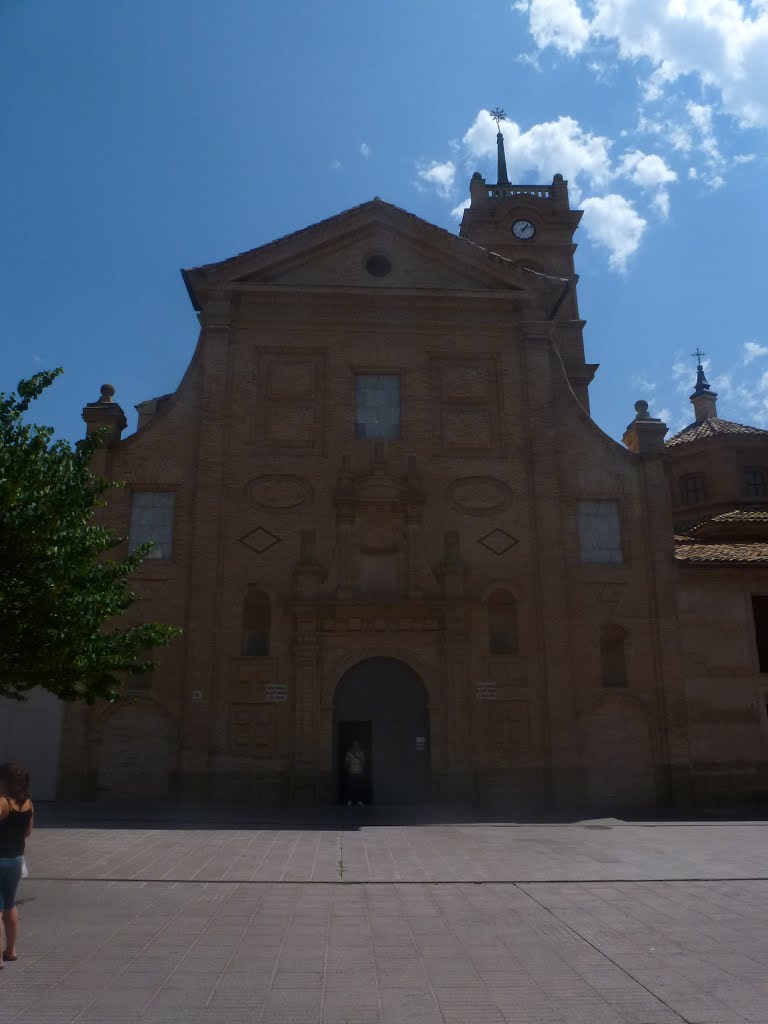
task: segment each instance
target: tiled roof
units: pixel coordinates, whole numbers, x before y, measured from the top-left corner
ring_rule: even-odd
[[[676,537],[676,559],[683,564],[736,565],[768,565],[768,543],[759,542],[753,543],[699,543],[691,542],[686,538]]]
[[[734,435],[763,436],[768,440],[768,430],[741,424],[715,417],[708,417],[700,421],[692,423],[666,442],[667,447],[725,435]]]
[[[691,528],[693,532],[709,523],[764,523],[768,524],[768,509],[764,508],[739,508],[718,514],[702,522]]]

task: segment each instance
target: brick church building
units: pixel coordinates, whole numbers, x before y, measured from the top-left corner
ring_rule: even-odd
[[[64,796],[205,796],[268,804],[321,804],[341,796],[344,754],[355,738],[365,753],[365,797],[377,803],[468,802],[517,808],[633,808],[755,795],[766,789],[768,632],[768,432],[722,420],[700,365],[691,426],[665,443],[666,427],[640,403],[620,445],[589,417],[589,387],[597,367],[585,360],[572,239],[582,214],[571,207],[562,175],[543,187],[510,184],[500,134],[497,182],[475,175],[458,237],[378,198],[244,254],[182,272],[201,327],[196,350],[176,392],[140,403],[138,432],[122,439],[126,419],[109,386],[83,412],[88,432],[109,425],[112,439],[97,454],[95,471],[128,484],[112,496],[107,517],[134,545],[150,540],[156,546],[133,580],[136,616],[178,624],[185,629],[150,677],[135,679],[128,704],[66,708],[57,789]]]

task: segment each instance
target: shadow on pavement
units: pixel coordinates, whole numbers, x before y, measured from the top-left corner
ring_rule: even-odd
[[[768,826],[768,803],[728,807],[660,810],[645,814],[608,812],[611,816],[601,817],[594,810],[557,813],[545,810],[540,813],[518,812],[509,809],[491,810],[472,806],[418,805],[349,807],[337,805],[311,808],[270,808],[218,803],[89,801],[80,803],[60,802],[36,802],[36,825],[43,828],[190,830],[288,830],[311,831],[338,830],[354,831],[362,827],[465,826],[478,825],[503,828],[568,825],[579,825],[588,830],[607,830],[619,825],[636,825],[642,827],[662,827],[666,825],[700,825],[745,822]]]

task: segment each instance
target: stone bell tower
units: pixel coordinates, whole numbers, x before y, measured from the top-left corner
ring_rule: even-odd
[[[576,247],[573,238],[583,213],[570,208],[567,181],[557,172],[549,185],[512,184],[508,176],[503,132],[497,133],[497,181],[489,184],[477,170],[470,180],[470,206],[465,209],[459,232],[460,236],[507,259],[517,267],[534,275],[544,275],[562,282],[559,297],[547,314],[556,323],[555,336],[571,385],[584,408],[589,411],[588,389],[598,365],[585,363],[582,333],[585,323],[579,316],[574,258]],[[491,115],[498,127],[505,116],[505,112],[497,108]]]

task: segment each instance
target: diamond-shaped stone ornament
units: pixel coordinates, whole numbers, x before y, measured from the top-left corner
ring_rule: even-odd
[[[502,529],[495,529],[483,537],[478,539],[478,543],[482,545],[496,555],[502,555],[518,543],[518,540]]]
[[[263,527],[258,527],[241,537],[240,541],[257,553],[261,554],[264,553],[277,544],[283,539],[278,537]]]

